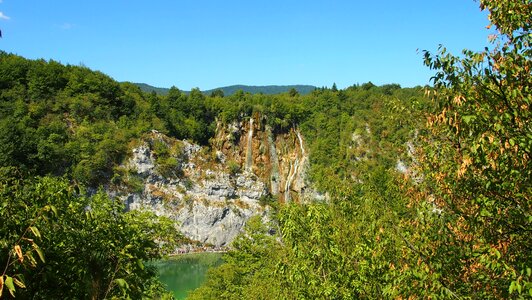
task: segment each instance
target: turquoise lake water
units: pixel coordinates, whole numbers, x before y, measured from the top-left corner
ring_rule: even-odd
[[[159,273],[160,280],[167,286],[168,290],[173,292],[176,299],[185,299],[188,292],[197,288],[205,281],[207,270],[212,267],[220,265],[222,262],[222,253],[196,253],[194,254],[186,254],[173,257],[167,260],[159,261],[155,263]]]

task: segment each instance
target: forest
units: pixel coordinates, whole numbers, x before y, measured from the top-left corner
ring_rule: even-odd
[[[272,215],[268,224],[252,217],[224,257],[224,264],[210,271],[206,283],[189,295],[191,299],[415,299],[420,298],[523,299],[532,297],[532,168],[530,162],[532,147],[532,57],[531,5],[529,0],[480,0],[480,7],[489,12],[489,19],[497,34],[491,37],[491,45],[480,52],[464,50],[459,56],[448,52],[442,45],[437,53],[423,52],[422,62],[434,72],[430,86],[405,88],[397,84],[374,85],[371,81],[342,89],[322,87],[302,96],[295,90],[273,95],[238,92],[228,95],[214,91],[207,94],[196,88],[186,93],[173,86],[166,95],[143,91],[135,84],[118,82],[103,73],[81,66],[67,65],[51,60],[32,60],[5,52],[0,52],[0,272],[0,298],[37,299],[171,299],[149,262],[171,253],[184,239],[171,220],[147,211],[129,210],[103,190],[110,183],[127,185],[119,169],[135,141],[154,130],[173,138],[190,140],[209,149],[218,124],[230,124],[260,113],[275,133],[300,128],[310,154],[309,179],[318,191],[329,194],[329,200],[306,203],[271,202]],[[174,161],[159,159],[162,168],[176,168]]]
[[[308,85],[291,85],[279,86],[275,85],[261,86],[237,85],[232,85],[209,90],[203,91],[204,94],[213,96],[217,94],[222,95],[229,96],[241,90],[246,93],[257,94],[261,93],[270,95],[277,94],[285,93],[291,90],[291,89],[295,89],[298,93],[303,94],[307,94],[312,92],[317,87]],[[170,90],[166,88],[162,88],[154,87],[144,83],[133,83],[140,87],[142,91],[150,93],[154,91],[158,94],[163,95],[167,95]],[[184,92],[188,94],[187,90]]]

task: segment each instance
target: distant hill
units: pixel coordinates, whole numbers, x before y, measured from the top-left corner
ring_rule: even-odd
[[[224,87],[206,91],[203,93],[210,94],[212,91],[220,89],[228,96],[233,94],[239,90],[253,94],[260,94],[258,93],[267,94],[274,94],[285,93],[293,88],[299,92],[299,94],[307,94],[311,92],[317,88],[315,86],[307,85],[281,85],[283,86],[276,85],[258,86],[236,85]]]
[[[142,91],[150,93],[154,90],[157,94],[164,95],[168,94],[169,89],[168,88],[164,88],[156,87],[143,83],[132,83],[135,85],[139,87]]]
[[[262,93],[263,94],[276,94],[288,92],[289,90],[293,88],[303,95],[311,92],[317,88],[315,86],[307,85],[276,85],[258,86],[236,85],[222,87],[204,91],[201,91],[205,94],[210,95],[213,91],[221,89],[226,97],[233,94],[239,90],[242,90],[247,93],[256,94]],[[162,95],[166,95],[170,89],[166,88],[154,87],[150,85],[143,83],[133,83],[138,86],[145,92],[149,92],[154,91],[158,94]],[[188,90],[183,92],[188,93]]]

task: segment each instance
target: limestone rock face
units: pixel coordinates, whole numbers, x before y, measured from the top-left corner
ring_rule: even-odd
[[[142,145],[133,149],[132,154],[133,152],[132,162],[138,173],[147,176],[155,167],[155,162],[152,154],[149,147],[146,145]]]
[[[276,131],[269,126],[267,120],[259,114],[257,114],[240,122],[234,122],[226,125],[219,123],[216,130],[216,134],[212,142],[212,147],[222,152],[224,161],[228,164],[235,163],[243,170],[256,176],[267,185],[268,193],[282,202],[303,202],[312,200],[317,194],[309,187],[306,177],[309,161],[304,139],[298,128],[292,128],[281,131]]]
[[[182,232],[185,236],[203,243],[219,246],[224,246],[234,239],[241,230],[248,218],[257,213],[256,211],[250,208],[239,208],[232,206],[214,206],[203,203],[195,202],[190,209],[183,210],[176,218],[180,223]]]
[[[166,178],[156,173],[156,168],[143,168],[146,164],[144,159],[150,155],[142,151],[148,147],[146,143],[133,150],[134,154],[128,164],[136,169],[137,174],[142,180],[142,191],[137,193],[126,193],[120,197],[125,201],[127,209],[149,209],[160,215],[167,216],[177,221],[183,234],[190,239],[219,247],[228,245],[241,230],[248,219],[255,214],[265,215],[269,210],[259,204],[259,199],[267,194],[266,186],[254,175],[250,173],[231,175],[219,170],[200,170],[194,162],[188,162],[183,164],[185,176],[181,178]],[[137,152],[145,153],[143,156],[136,155]]]
[[[215,246],[227,246],[242,230],[250,216],[259,215],[267,220],[270,207],[265,205],[266,199],[283,202],[294,201],[303,202],[317,196],[307,184],[305,174],[308,167],[308,155],[305,150],[304,139],[296,128],[282,133],[274,133],[260,116],[255,116],[244,121],[224,125],[219,123],[210,148],[204,147],[185,141],[176,140],[154,131],[139,140],[122,168],[125,175],[122,183],[111,188],[116,195],[123,200],[128,209],[149,209],[160,215],[167,216],[177,221],[183,234],[190,239]]]

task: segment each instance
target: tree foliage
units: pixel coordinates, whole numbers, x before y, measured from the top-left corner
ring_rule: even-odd
[[[145,264],[148,260],[157,259],[174,248],[179,238],[172,221],[157,217],[153,213],[134,211],[125,213],[121,204],[111,200],[102,192],[90,197],[82,196],[78,190],[62,179],[46,177],[38,178],[25,178],[14,168],[1,168],[0,185],[0,216],[3,222],[0,232],[0,265],[2,271],[0,285],[0,297],[10,297],[40,299],[77,298],[103,299],[108,298],[135,298],[152,297],[165,294],[164,289],[156,279],[155,270]]]
[[[456,57],[442,49],[438,55],[425,54],[425,64],[438,71],[433,79],[435,90],[432,95],[440,107],[429,120],[433,136],[428,139],[431,144],[426,153],[427,164],[432,170],[427,177],[427,184],[434,193],[436,204],[444,210],[446,222],[445,238],[449,241],[447,250],[453,252],[456,260],[465,261],[443,275],[462,293],[501,297],[519,294],[532,294],[531,272],[532,262],[531,252],[532,192],[532,170],[530,163],[532,144],[531,110],[532,56],[530,24],[532,9],[529,1],[481,1],[481,7],[489,10],[491,21],[498,31],[492,38],[494,48],[478,52],[465,50],[462,57]],[[443,261],[449,258],[440,255],[436,260]]]

